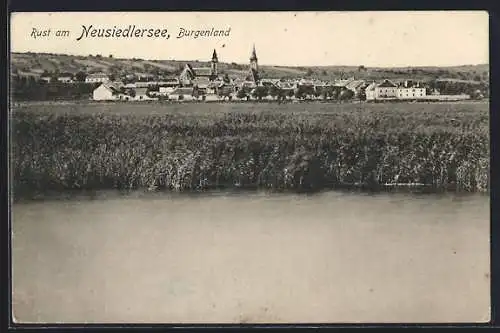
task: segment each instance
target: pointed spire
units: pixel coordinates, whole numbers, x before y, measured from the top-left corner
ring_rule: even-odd
[[[255,44],[253,44],[252,54],[251,55],[250,60],[253,61],[255,60],[256,62],[257,59],[255,47]]]
[[[217,54],[215,49],[213,50],[212,61],[213,61],[217,62],[218,60]]]

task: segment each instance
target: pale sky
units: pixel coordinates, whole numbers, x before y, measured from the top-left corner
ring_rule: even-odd
[[[98,53],[104,56],[111,54],[117,58],[169,59],[178,60],[210,60],[214,47],[218,53],[220,62],[248,63],[253,43],[256,48],[259,64],[291,66],[326,65],[355,65],[390,67],[403,66],[441,66],[489,63],[489,48],[488,13],[484,11],[417,11],[411,12],[188,12],[147,12],[111,13],[99,12],[13,13],[11,19],[11,52],[41,52],[85,55]],[[101,29],[126,28],[130,25],[135,25],[137,29],[167,29],[171,38],[140,38],[102,37],[77,39],[82,33],[83,25]],[[177,38],[180,28],[188,30],[226,30],[231,27],[228,37]],[[51,29],[49,37],[32,37],[33,28],[38,30]],[[69,37],[55,37],[56,30],[69,30]]]

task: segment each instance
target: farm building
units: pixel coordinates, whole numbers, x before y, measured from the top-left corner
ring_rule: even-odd
[[[150,97],[148,94],[148,88],[137,88],[134,90],[135,94],[132,100],[137,101],[143,101],[152,100],[156,100],[156,98]]]
[[[159,94],[162,95],[167,95],[171,94],[175,89],[176,91],[176,87],[159,87]]]
[[[40,80],[46,82],[46,83],[50,83],[52,79],[51,76],[42,75],[40,78]]]
[[[178,87],[180,84],[180,82],[178,78],[174,77],[169,77],[164,80],[157,83],[161,87]]]
[[[123,85],[118,82],[108,82],[103,83],[93,91],[93,99],[97,101],[116,100],[123,99]]]
[[[377,83],[373,82],[367,86],[365,90],[366,98],[366,100],[374,100],[376,99],[375,90],[376,84]]]
[[[180,87],[178,88],[177,88],[169,94],[168,95],[170,100],[179,100],[177,101],[184,100],[192,100],[195,98],[193,97],[194,89],[191,87]]]
[[[352,80],[345,85],[345,88],[350,90],[354,93],[354,97],[357,98],[359,97],[365,85],[365,81],[363,80]]]
[[[208,77],[196,77],[193,81],[193,85],[197,90],[203,94],[206,94],[215,93],[216,82],[215,81],[211,81]]]
[[[314,81],[309,79],[300,79],[297,84],[299,86],[314,86]]]
[[[74,82],[73,80],[73,76],[71,75],[61,75],[57,77],[57,81],[63,83],[70,83]]]
[[[104,73],[93,73],[95,74],[90,74],[85,78],[85,82],[88,83],[103,83],[109,81],[110,79],[108,75]]]
[[[235,89],[234,85],[230,83],[226,83],[222,82],[215,88],[215,94],[221,98],[229,98],[231,99],[234,92],[235,92]]]

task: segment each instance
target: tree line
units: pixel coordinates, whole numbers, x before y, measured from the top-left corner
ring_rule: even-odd
[[[16,100],[70,100],[87,99],[91,97],[93,90],[97,88],[100,84],[98,83],[92,83],[78,82],[71,84],[67,84],[55,81],[49,83],[41,80],[37,80],[34,76],[24,77],[14,76],[11,81],[11,86],[12,98]]]

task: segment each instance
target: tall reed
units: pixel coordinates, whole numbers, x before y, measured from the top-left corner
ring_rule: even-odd
[[[435,190],[476,191],[489,191],[489,133],[487,108],[432,111],[433,106],[424,106],[420,113],[405,111],[403,105],[392,105],[375,111],[368,106],[354,108],[347,112],[343,109],[321,112],[294,112],[287,109],[205,113],[194,116],[188,113],[136,114],[68,112],[61,113],[18,110],[12,114],[12,152],[11,159],[14,193],[18,195],[35,191],[63,191],[77,189],[136,189],[190,191],[216,187],[263,188],[279,190],[315,190],[355,185],[371,189],[379,189],[389,184],[423,183]]]

